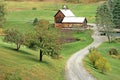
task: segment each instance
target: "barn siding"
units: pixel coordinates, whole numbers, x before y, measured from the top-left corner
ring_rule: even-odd
[[[64,17],[65,17],[63,13],[59,10],[57,14],[55,16],[55,23],[62,23]]]

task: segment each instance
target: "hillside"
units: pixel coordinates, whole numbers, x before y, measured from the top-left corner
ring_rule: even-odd
[[[16,51],[12,49],[15,48],[15,45],[13,44],[3,42],[3,38],[5,37],[0,36],[0,55],[1,53],[0,60],[0,80],[17,80],[15,79],[21,80],[19,79],[26,80],[64,80],[64,69],[67,59],[75,52],[83,48],[92,42],[92,38],[90,37],[92,33],[92,31],[88,31],[90,30],[87,31],[78,33],[73,33],[73,35],[81,40],[76,42],[65,44],[62,47],[61,54],[62,58],[58,59],[58,60],[50,58],[51,57],[45,56],[43,58],[43,62],[41,63],[39,63],[39,55],[38,51],[36,51],[29,49],[24,46],[23,45],[19,52]],[[6,22],[4,26],[4,29],[12,28],[16,28],[22,32],[23,33],[25,33],[34,29],[34,27],[32,23],[35,17],[36,18],[41,19],[45,19],[49,20],[51,24],[54,23],[54,16],[58,9],[62,8],[60,7],[65,3],[60,3],[56,4],[52,2],[26,2],[28,1],[23,2],[19,2],[9,1],[11,2],[6,2],[7,13],[6,18]],[[66,3],[76,16],[83,16],[87,17],[89,23],[90,22],[95,22],[95,14],[97,6],[101,5],[99,4],[101,3],[94,3],[86,5],[87,4],[76,4]]]

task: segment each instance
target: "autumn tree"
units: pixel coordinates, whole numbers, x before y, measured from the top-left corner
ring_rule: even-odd
[[[7,34],[4,38],[5,43],[6,42],[13,43],[16,45],[16,49],[14,49],[18,51],[20,48],[23,43],[24,45],[25,38],[24,40],[24,35],[21,33],[16,29],[12,29],[14,28],[10,29],[9,29],[4,32]]]
[[[40,20],[36,26],[35,31],[31,36],[29,33],[30,37],[28,37],[27,42],[28,42],[27,46],[32,47],[39,49],[40,57],[40,61],[42,61],[43,55],[47,55],[53,57],[58,57],[60,52],[58,51],[60,51],[60,47],[59,34],[56,30],[50,28],[49,25],[50,27],[49,21],[43,19],[41,20]]]
[[[88,58],[91,63],[92,63],[94,67],[100,71],[102,73],[104,73],[111,70],[111,69],[110,65],[106,59],[106,58],[103,57],[100,53],[101,52],[98,52],[95,48],[91,48],[89,51],[91,52],[88,54]]]
[[[95,67],[99,70],[100,70],[101,73],[104,73],[111,70],[110,64],[108,62],[104,57],[100,57],[100,58],[96,60],[95,65]]]

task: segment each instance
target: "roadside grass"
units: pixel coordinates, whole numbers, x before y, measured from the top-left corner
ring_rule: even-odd
[[[120,71],[120,60],[119,59],[115,59],[111,57],[108,53],[108,52],[111,48],[115,48],[119,50],[120,52],[120,43],[115,43],[115,42],[108,44],[110,43],[106,42],[104,43],[97,48],[97,50],[101,52],[101,53],[108,61],[109,62],[112,69],[110,72],[108,72],[105,74],[100,73],[99,71],[94,68],[93,67],[90,63],[87,57],[85,57],[84,61],[84,65],[89,72],[99,80],[107,80],[105,79],[110,80],[120,80],[120,75],[119,77]]]
[[[6,43],[1,40],[5,37],[0,37],[0,55],[1,53],[0,60],[0,80],[5,80],[6,77],[12,77],[11,80],[13,80],[15,77],[20,78],[23,80],[65,80],[64,74],[65,74],[64,68],[67,60],[72,54],[79,50],[83,48],[92,42],[94,40],[89,36],[91,35],[93,31],[89,30],[86,31],[78,33],[76,32],[72,33],[75,34],[73,35],[80,39],[83,39],[83,36],[85,36],[84,39],[84,41],[80,41],[64,44],[61,51],[61,58],[59,59],[53,59],[48,56],[43,56],[43,61],[41,64],[39,61],[39,51],[35,51],[27,48],[24,46],[21,47],[20,52],[19,50],[18,52],[12,49],[16,47],[14,44],[12,44]]]

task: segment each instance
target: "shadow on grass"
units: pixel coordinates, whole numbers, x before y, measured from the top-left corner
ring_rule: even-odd
[[[49,61],[44,61],[44,59],[41,63],[38,58],[38,57],[28,52],[21,50],[17,51],[13,48],[9,46],[0,46],[3,48],[11,51],[15,51],[14,52],[15,53],[17,54],[11,54],[11,55],[16,57],[22,60],[33,62],[42,64],[48,66],[52,66]],[[9,52],[12,53],[13,53],[13,52]]]
[[[11,47],[7,46],[2,46],[3,48],[14,51],[18,53],[30,55],[33,55],[30,53],[22,50],[18,50],[18,51],[15,49]]]
[[[89,66],[90,69],[96,71],[94,72],[99,72],[94,66],[94,65],[87,60],[84,60],[85,64]]]

